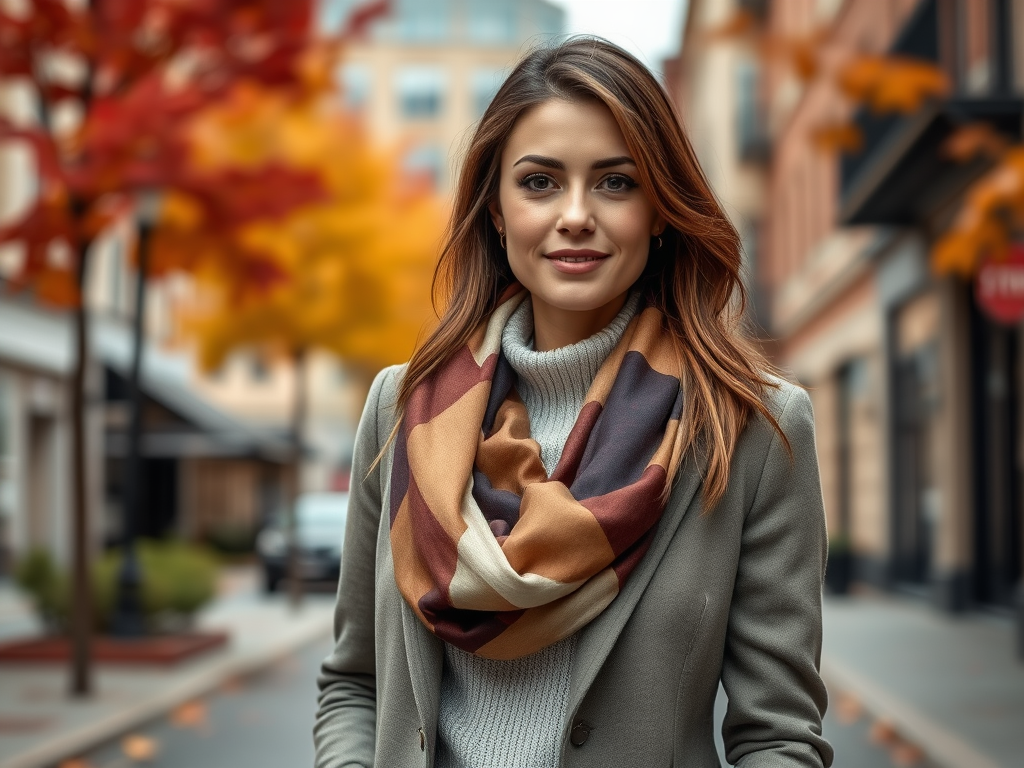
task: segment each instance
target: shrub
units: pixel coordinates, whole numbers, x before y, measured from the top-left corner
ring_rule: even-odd
[[[60,573],[48,551],[40,548],[35,548],[19,561],[15,570],[15,580],[19,587],[28,594],[36,612],[42,622],[50,632],[62,631],[68,605],[66,576]]]
[[[229,555],[240,555],[254,553],[257,530],[255,526],[245,523],[221,522],[210,527],[205,536],[207,544],[218,552]]]
[[[214,597],[216,588],[217,562],[205,549],[182,542],[143,540],[137,544],[137,555],[141,572],[140,597],[142,611],[148,627],[153,630],[168,624],[190,622],[195,612]],[[58,631],[66,627],[68,598],[67,579],[55,566],[47,552],[33,552],[19,564],[19,585],[32,596],[34,605],[49,629]],[[110,550],[94,562],[91,574],[96,624],[101,632],[110,628],[116,604],[118,581],[122,563],[121,550]]]

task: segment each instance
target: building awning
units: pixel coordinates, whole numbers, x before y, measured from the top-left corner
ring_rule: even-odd
[[[862,113],[857,120],[865,135],[866,145],[861,153],[843,158],[840,221],[846,225],[910,225],[921,222],[961,193],[966,186],[989,167],[990,162],[980,159],[961,163],[944,155],[944,145],[954,133],[968,124],[986,123],[999,132],[1019,141],[1024,133],[1024,96],[955,97],[931,104],[912,116],[893,116],[875,117]]]
[[[224,411],[200,395],[190,384],[191,360],[185,354],[172,354],[155,344],[147,344],[142,358],[141,387],[150,412],[156,406],[162,415],[157,423],[145,423],[141,440],[141,455],[153,458],[233,458],[256,459],[277,463],[288,463],[292,456],[292,446],[286,435],[248,423]],[[131,331],[123,324],[97,316],[92,328],[93,351],[111,377],[126,381],[131,361]],[[108,417],[104,444],[106,456],[114,458],[127,456],[128,403],[122,399],[105,403]]]
[[[74,358],[74,329],[70,315],[67,311],[49,309],[36,305],[29,296],[10,294],[8,285],[0,279],[0,364],[7,363],[30,370],[38,371],[62,378],[71,375]]]

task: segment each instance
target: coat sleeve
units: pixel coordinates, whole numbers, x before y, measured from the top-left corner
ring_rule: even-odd
[[[819,673],[822,630],[821,595],[827,545],[824,511],[816,456],[810,399],[803,390],[793,388],[778,420],[793,450],[791,456],[777,433],[771,439],[755,495],[744,521],[739,562],[728,625],[722,679],[729,703],[722,730],[728,763],[747,768],[762,766],[816,768],[832,765],[832,747],[822,738],[821,721],[828,700]]]
[[[334,621],[335,648],[323,662],[317,681],[320,693],[314,728],[315,768],[370,768],[374,761],[376,721],[376,668],[374,626],[376,545],[382,508],[380,463],[370,469],[381,448],[392,420],[382,409],[390,411],[394,397],[382,394],[394,372],[393,368],[382,371],[372,383],[357,431],[353,456],[345,539]]]

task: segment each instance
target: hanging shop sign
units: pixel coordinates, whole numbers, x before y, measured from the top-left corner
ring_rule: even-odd
[[[987,261],[980,269],[976,277],[975,290],[977,303],[988,316],[999,322],[1007,324],[1016,324],[1024,318],[1024,243],[1011,246],[1008,257],[1004,259]]]

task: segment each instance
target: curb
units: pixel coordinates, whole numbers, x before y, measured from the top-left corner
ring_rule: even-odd
[[[111,714],[96,721],[48,740],[0,764],[0,768],[49,768],[66,759],[80,755],[99,745],[163,715],[182,703],[211,692],[228,680],[252,674],[293,651],[330,633],[333,613],[315,614],[311,612],[286,635],[259,649],[224,651],[224,656],[176,674],[148,699],[135,705],[129,710]]]
[[[894,726],[898,733],[923,750],[929,760],[941,768],[1004,768],[1004,766],[929,718],[907,702],[870,679],[837,661],[823,656],[821,662],[821,676],[829,688],[854,694],[862,701],[866,710],[876,717],[884,717]]]

